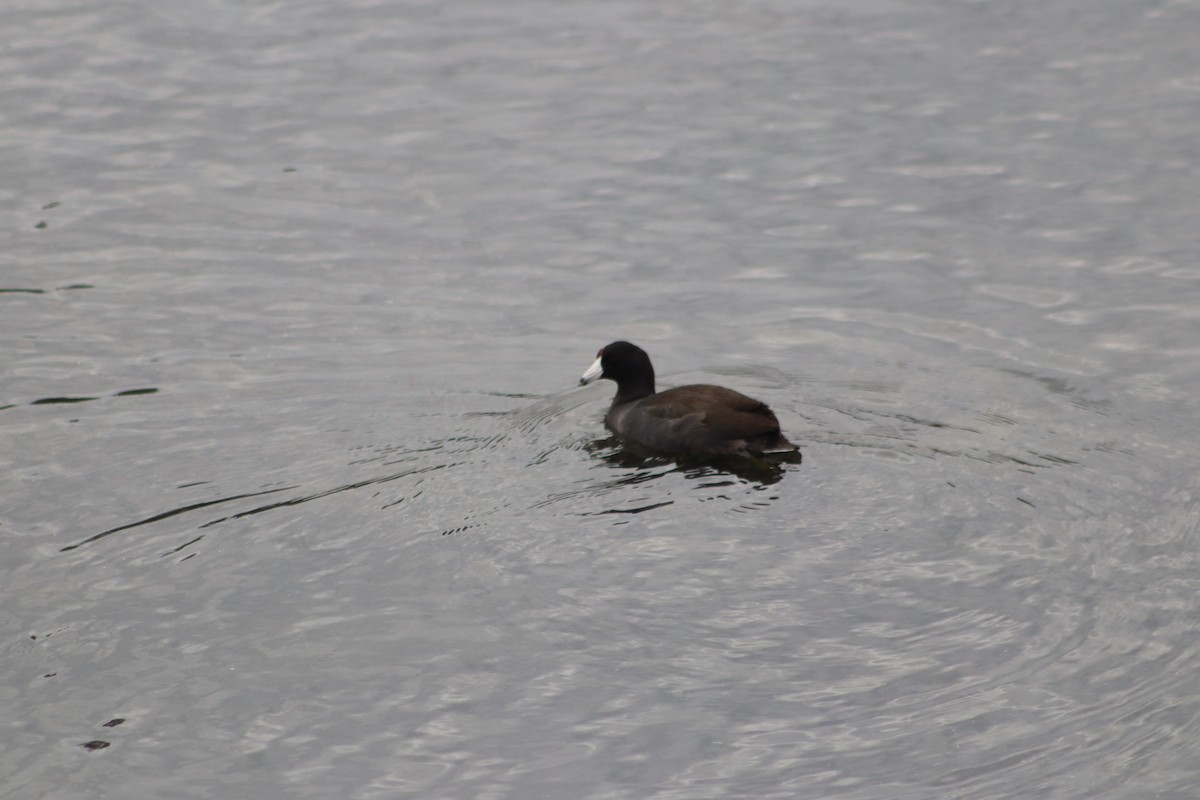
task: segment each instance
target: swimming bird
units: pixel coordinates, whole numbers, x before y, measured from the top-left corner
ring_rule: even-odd
[[[663,453],[721,456],[744,456],[756,459],[768,455],[793,455],[800,449],[783,436],[777,417],[766,404],[728,388],[705,384],[684,385],[656,393],[654,371],[648,355],[640,348],[626,341],[616,341],[599,350],[595,362],[580,378],[581,385],[603,378],[617,382],[617,391],[605,418],[606,425],[624,439]]]

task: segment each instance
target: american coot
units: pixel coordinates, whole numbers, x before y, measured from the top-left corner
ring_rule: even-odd
[[[601,349],[594,364],[581,376],[580,383],[587,384],[599,378],[606,378],[617,382],[617,391],[605,419],[607,426],[623,438],[664,453],[760,457],[764,455],[796,454],[799,448],[783,437],[777,418],[766,404],[725,387],[702,384],[681,386],[656,393],[654,371],[648,356],[641,348],[624,341],[616,341]]]

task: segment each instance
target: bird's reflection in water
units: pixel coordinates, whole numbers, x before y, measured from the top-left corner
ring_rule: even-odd
[[[621,482],[631,484],[641,483],[676,471],[688,479],[702,481],[698,488],[727,485],[733,485],[737,479],[762,486],[774,485],[781,481],[787,472],[786,465],[801,463],[800,453],[760,458],[727,456],[666,455],[623,440],[613,434],[590,442],[585,448],[612,467],[631,471]]]

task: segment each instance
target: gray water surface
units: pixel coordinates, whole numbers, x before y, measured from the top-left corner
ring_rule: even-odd
[[[1200,234],[1200,2],[1047,2],[437,2],[94,4],[42,0],[11,7],[0,54],[0,554],[0,796],[18,798],[847,798],[1193,799],[1200,790]],[[599,347],[622,337],[649,350],[663,385],[720,382],[769,402],[805,459],[767,472],[633,456],[601,424],[613,385],[575,386]]]

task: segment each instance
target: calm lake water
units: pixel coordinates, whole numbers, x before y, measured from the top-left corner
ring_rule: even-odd
[[[1200,3],[1193,0],[596,2],[288,2],[95,3],[11,2],[0,54],[0,476],[0,796],[18,798],[850,799],[1196,798],[1200,786]],[[613,384],[575,385],[599,347],[621,337],[649,350],[663,384],[719,382],[768,401],[805,457],[774,472],[746,472],[630,455],[602,427]]]

